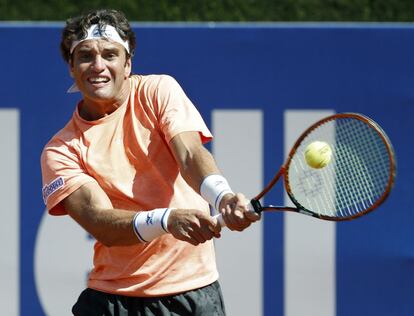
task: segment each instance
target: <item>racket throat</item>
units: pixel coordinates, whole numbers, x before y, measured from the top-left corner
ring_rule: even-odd
[[[250,203],[256,213],[260,214],[263,210],[263,208],[259,200],[253,199],[251,199]]]

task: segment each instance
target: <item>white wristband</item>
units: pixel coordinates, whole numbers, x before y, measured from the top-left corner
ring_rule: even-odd
[[[167,228],[168,218],[172,209],[166,208],[160,208],[152,210],[140,212],[135,215],[132,223],[134,231],[136,235],[141,242],[147,242],[151,241],[160,236],[166,233],[169,233]]]
[[[224,177],[220,175],[214,174],[215,175],[210,175],[205,178],[202,183],[200,187],[200,193],[203,198],[212,206],[218,211],[219,211],[220,202],[225,194],[230,193],[234,194],[229,185],[227,181]]]

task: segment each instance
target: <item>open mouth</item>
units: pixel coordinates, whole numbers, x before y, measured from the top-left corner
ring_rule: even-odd
[[[88,82],[92,84],[92,85],[99,86],[103,85],[109,82],[111,80],[107,77],[90,77],[92,78],[88,78]]]

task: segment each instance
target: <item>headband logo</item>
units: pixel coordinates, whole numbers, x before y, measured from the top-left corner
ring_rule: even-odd
[[[92,35],[94,37],[104,37],[109,38],[110,36],[110,34],[107,34],[105,28],[100,28],[99,25],[96,25],[96,28],[93,30]]]

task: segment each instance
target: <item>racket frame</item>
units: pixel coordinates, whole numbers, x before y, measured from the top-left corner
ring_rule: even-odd
[[[391,142],[381,127],[375,122],[366,116],[358,113],[338,113],[326,117],[316,122],[306,129],[296,141],[292,147],[285,162],[274,177],[258,195],[251,199],[251,204],[255,212],[260,213],[263,211],[289,211],[296,212],[318,218],[323,220],[336,221],[343,221],[352,220],[368,213],[375,209],[385,201],[389,194],[394,184],[396,175],[396,161],[394,151]],[[328,216],[316,213],[302,206],[295,198],[290,188],[288,170],[293,157],[304,139],[315,129],[327,122],[338,119],[345,119],[348,118],[352,118],[362,121],[372,128],[381,138],[386,148],[390,160],[389,169],[389,177],[386,188],[381,196],[368,208],[351,216],[346,216],[338,217]],[[283,175],[285,189],[290,199],[296,207],[280,206],[272,206],[274,205],[263,206],[260,201],[272,188]]]

